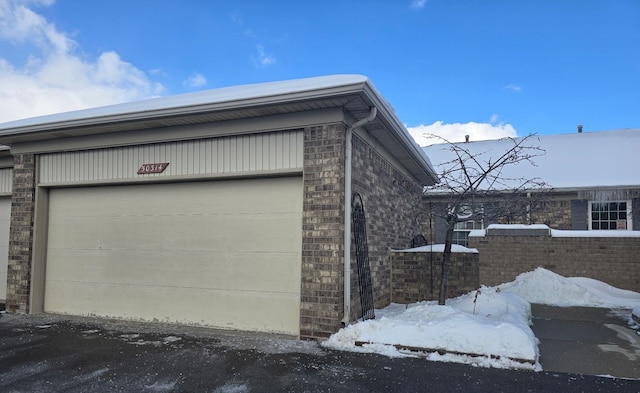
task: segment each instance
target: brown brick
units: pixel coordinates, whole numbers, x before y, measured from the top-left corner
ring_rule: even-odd
[[[31,262],[33,235],[33,219],[35,203],[34,197],[35,193],[35,156],[31,154],[15,154],[14,161],[13,191],[8,261],[6,308],[9,312],[28,313],[30,308],[29,302]]]

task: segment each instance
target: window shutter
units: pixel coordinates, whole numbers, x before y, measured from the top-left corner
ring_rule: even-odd
[[[446,213],[447,205],[443,203],[433,203],[434,223],[434,231],[433,235],[434,237],[433,242],[436,244],[442,244],[446,241],[446,236],[447,224],[445,218]]]
[[[498,221],[499,203],[495,202],[486,202],[482,204],[484,213],[483,218],[483,227],[486,228],[490,225],[499,223]]]
[[[632,209],[631,213],[632,221],[632,229],[635,230],[640,230],[640,198],[636,198],[632,200]]]
[[[571,200],[571,220],[572,230],[588,230],[589,227],[588,222],[588,200]]]

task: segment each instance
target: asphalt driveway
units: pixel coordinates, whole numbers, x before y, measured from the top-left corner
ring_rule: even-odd
[[[640,385],[640,337],[637,331],[629,327],[630,310],[611,310],[604,308],[574,307],[555,307],[532,304],[533,324],[532,328],[539,341],[540,361],[544,370],[578,374],[601,375],[638,379]]]
[[[326,350],[315,343],[296,340],[286,337],[157,324],[149,324],[49,315],[4,315],[0,320],[0,392],[319,392],[410,392],[414,391],[445,392],[639,392],[640,381],[551,372],[531,372],[480,368],[457,364],[430,362],[420,358],[389,358],[384,356],[341,352]]]

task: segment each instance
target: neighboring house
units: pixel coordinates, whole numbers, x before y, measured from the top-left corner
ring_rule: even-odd
[[[10,146],[15,162],[8,277],[7,307],[10,312],[49,312],[195,324],[234,329],[279,332],[307,338],[324,338],[360,316],[355,255],[349,229],[352,194],[361,194],[367,215],[369,254],[376,307],[386,306],[390,298],[389,248],[406,248],[419,228],[416,218],[422,188],[437,181],[433,168],[388,104],[365,76],[336,75],[323,77],[231,87],[27,119],[0,125],[0,143]]]
[[[506,189],[485,195],[481,192],[473,204],[466,207],[483,213],[477,219],[457,224],[453,241],[479,251],[479,283],[483,285],[495,285],[512,280],[519,274],[541,266],[563,275],[595,278],[619,288],[640,291],[640,177],[638,173],[637,156],[640,145],[640,129],[624,130],[540,136],[529,141],[531,146],[537,146],[547,151],[544,155],[534,158],[535,166],[525,162],[505,167],[502,174],[504,178],[538,178],[549,185],[543,189],[527,192],[512,192]],[[446,229],[444,216],[448,206],[448,196],[438,192],[427,192],[424,197],[425,217],[423,226],[426,238],[433,243],[443,243]],[[498,157],[514,144],[509,139],[460,143],[481,160]],[[433,145],[423,148],[438,172],[438,165],[453,159],[444,145]],[[521,224],[514,227],[496,224]]]
[[[7,272],[7,266],[9,243],[10,214],[11,208],[11,197],[13,174],[13,158],[10,153],[9,148],[5,146],[0,146],[0,303],[5,303],[6,296]]]
[[[482,229],[493,223],[546,224],[553,229],[576,230],[640,230],[640,178],[635,160],[640,142],[640,129],[538,136],[531,139],[529,144],[543,149],[546,153],[533,159],[535,166],[525,162],[505,168],[504,177],[538,178],[550,187],[535,195],[513,195],[505,193],[514,205],[513,209],[505,209],[511,214],[505,217],[503,208],[499,217],[492,217],[492,211],[500,210],[496,204],[504,203],[504,199],[488,198],[472,207],[485,212],[481,219],[457,224],[454,243],[466,245],[468,234],[471,230]],[[448,197],[437,192],[427,192],[425,196],[426,210],[436,213],[431,217],[432,234],[428,236],[435,243],[444,243],[445,223],[441,213],[446,209]],[[459,143],[473,153],[481,155],[481,159],[496,158],[514,144],[507,139]],[[451,153],[443,143],[423,147],[438,173],[438,165],[452,159]],[[427,219],[426,228],[428,233],[429,223]]]

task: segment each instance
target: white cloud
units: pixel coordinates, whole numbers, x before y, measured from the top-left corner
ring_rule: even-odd
[[[251,57],[254,63],[258,67],[262,68],[276,63],[276,59],[271,54],[267,54],[263,46],[261,45],[256,45],[256,55]]]
[[[154,68],[156,69],[152,69],[148,70],[149,74],[156,76],[167,77],[169,74],[166,72],[161,68]]]
[[[0,122],[42,115],[136,100],[160,95],[164,87],[150,80],[145,73],[133,65],[121,59],[117,53],[112,51],[104,52],[96,58],[91,59],[75,54],[78,44],[41,15],[32,10],[29,6],[47,6],[54,3],[50,0],[0,0],[0,40],[28,53],[23,65],[0,56]]]
[[[413,0],[411,6],[411,8],[415,8],[420,9],[424,7],[427,0]]]
[[[250,57],[256,68],[263,68],[272,65],[276,63],[276,58],[271,54],[266,52],[264,46],[260,44],[255,44],[255,52]],[[243,28],[243,36],[255,42],[259,42],[260,38],[258,34],[254,32],[250,26],[246,26],[241,15],[237,12],[234,12],[231,16],[232,22],[242,28]]]
[[[506,86],[505,85],[504,89],[507,90],[514,92],[521,92],[522,90],[521,86],[510,84]]]
[[[184,80],[184,84],[190,87],[197,88],[205,86],[207,84],[207,80],[202,74],[198,73],[193,73],[185,82]]]
[[[493,139],[499,139],[505,137],[514,137],[518,134],[511,124],[499,124],[471,122],[465,123],[454,123],[446,124],[441,121],[437,121],[430,125],[420,125],[416,127],[407,127],[409,132],[417,143],[421,146],[425,146],[436,143],[441,143],[441,140],[434,138],[430,138],[426,135],[436,135],[452,142],[463,142],[465,139],[465,135],[469,135],[469,139],[473,141]],[[493,115],[492,118],[497,120],[497,115]]]
[[[49,5],[54,2],[40,1],[5,0],[0,3],[0,39],[16,44],[31,43],[43,50],[58,52],[71,51],[76,44],[64,35],[58,32],[53,25],[47,22],[41,15],[37,14],[27,7],[28,3]]]

